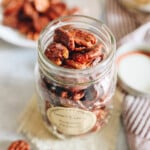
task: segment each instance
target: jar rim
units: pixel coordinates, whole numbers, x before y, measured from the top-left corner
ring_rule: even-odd
[[[39,57],[43,59],[45,65],[53,69],[55,69],[55,71],[69,73],[77,73],[81,74],[80,73],[84,74],[84,73],[86,74],[90,72],[94,72],[92,71],[96,70],[101,67],[107,65],[105,64],[109,64],[110,60],[114,57],[116,49],[116,42],[115,38],[113,34],[110,30],[104,23],[97,19],[89,16],[81,15],[71,15],[67,16],[59,17],[59,18],[52,21],[43,29],[38,40],[38,49]],[[56,24],[57,22],[61,22],[61,20],[65,20],[66,18],[66,20],[70,18],[79,18],[80,16],[81,20],[83,17],[83,19],[87,19],[93,21],[98,24],[103,28],[105,29],[110,38],[110,44],[112,45],[111,49],[112,49],[109,54],[108,57],[96,65],[88,68],[82,69],[65,68],[57,65],[53,63],[46,57],[42,51],[41,44],[41,40],[44,36],[49,28]]]

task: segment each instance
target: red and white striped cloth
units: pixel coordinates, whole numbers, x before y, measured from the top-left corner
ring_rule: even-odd
[[[118,2],[122,0],[106,0],[106,22],[107,24],[114,34],[118,42],[118,40],[119,40],[126,35],[143,24],[150,21],[150,13],[137,12],[137,11],[130,12]]]
[[[130,149],[133,150],[150,150],[150,97],[138,96],[131,95],[126,91],[122,91],[122,94],[124,94],[123,107],[123,120],[126,131],[128,141]],[[145,24],[120,40],[118,45],[120,45],[131,40],[137,43],[138,43],[142,41],[150,44],[150,22]]]
[[[136,97],[132,95],[127,94],[125,97],[123,107],[123,115],[124,123],[127,133],[127,137],[129,145],[131,150],[149,150],[150,148],[150,97],[148,98],[140,97]]]
[[[117,40],[117,45],[119,46],[127,42],[132,40],[134,42],[142,42],[142,41],[146,42],[150,45],[150,14],[146,14],[141,12],[133,13],[127,11],[127,9],[122,6],[118,1],[119,0],[107,0],[106,3],[106,22],[107,24],[114,34]],[[124,95],[123,104],[123,120],[126,131],[127,138],[129,146],[131,150],[150,150],[150,97],[146,97],[148,98],[137,96],[131,95],[122,89],[120,89],[121,93]]]

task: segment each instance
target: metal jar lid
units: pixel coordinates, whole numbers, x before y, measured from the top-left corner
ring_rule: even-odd
[[[118,83],[124,90],[133,95],[138,96],[142,96],[149,97],[150,95],[150,44],[140,43],[136,43],[128,42],[119,47],[117,51],[117,59],[118,77]]]

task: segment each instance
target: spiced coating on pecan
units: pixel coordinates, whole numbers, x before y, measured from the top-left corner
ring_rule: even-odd
[[[85,69],[91,67],[100,63],[107,55],[104,45],[99,41],[97,40],[95,35],[87,31],[81,29],[75,28],[69,25],[65,26],[63,26],[59,28],[57,28],[54,32],[54,36],[53,41],[49,44],[44,53],[45,55],[50,61],[59,66],[71,69]],[[70,88],[61,87],[53,85],[53,82],[48,82],[45,78],[43,79],[46,85],[48,90],[55,95],[57,95],[61,102],[61,99],[70,99],[77,102],[78,101],[82,101],[89,100],[88,105],[90,105],[96,100],[97,100],[100,95],[97,91],[100,90],[93,86],[93,85],[84,89],[78,89],[74,90]]]
[[[75,13],[79,11],[79,9],[75,7],[71,8],[71,9],[67,7],[66,3],[62,2],[62,0],[2,0],[3,14],[3,18],[2,23],[5,25],[16,29],[23,34],[28,38],[33,40],[37,40],[41,31],[48,23],[57,18],[62,16],[75,14]]]
[[[95,36],[89,32],[81,30],[75,29],[73,29],[72,33],[73,31],[73,33],[75,45],[79,46],[77,47],[74,47],[76,48],[72,50],[78,50],[78,48],[79,47],[80,48],[81,47],[85,48],[83,47],[88,48],[90,48],[96,44],[96,40],[97,41]]]
[[[73,60],[74,60],[81,63],[88,62],[97,58],[98,57],[102,56],[102,51],[103,45],[99,43],[98,44],[89,49],[88,49],[83,53],[79,53],[81,52],[77,53],[79,52],[73,54],[72,56]]]
[[[86,69],[87,67],[88,66],[84,63],[81,63],[74,60],[68,59],[65,61],[66,64],[72,68],[77,69]]]
[[[54,42],[62,43],[63,44],[69,48],[70,49],[74,49],[75,45],[73,37],[71,32],[69,32],[69,25],[68,28],[64,26],[65,27],[57,28],[55,31],[54,38]]]
[[[96,40],[97,41],[95,36],[89,32],[82,30],[74,28],[68,26],[64,26],[55,30],[54,41],[56,42],[60,42],[62,43],[70,49],[70,50],[75,51],[81,51],[87,49],[85,48],[90,48],[96,44]]]
[[[30,146],[26,141],[22,140],[20,140],[12,142],[10,146],[9,145],[8,150],[30,150]]]
[[[47,9],[48,11],[48,9],[50,5],[49,0],[33,0],[34,2],[35,7],[38,12],[45,12]]]
[[[67,59],[69,56],[69,51],[65,46],[60,43],[54,43],[50,44],[45,52],[45,54],[47,57],[49,59],[54,63],[58,65],[61,65],[63,60],[63,59]]]
[[[105,58],[106,58],[107,54],[105,48],[103,44],[97,40],[96,36],[88,31],[86,31],[82,29],[75,28],[70,25],[66,25],[56,29],[54,32],[53,43],[51,43],[45,51],[45,55],[47,56],[49,60],[58,65],[66,68],[79,69],[85,69],[98,64],[100,62]],[[51,54],[49,51],[49,47],[53,47],[51,46],[55,44],[58,43],[63,45],[64,49],[68,49],[67,57],[61,57],[63,56],[55,57],[52,56],[57,54],[54,53],[59,53],[59,48],[55,47],[55,50],[51,51]]]

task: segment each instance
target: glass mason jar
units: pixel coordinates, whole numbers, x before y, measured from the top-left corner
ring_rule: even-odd
[[[116,45],[114,37],[108,28],[104,24],[97,20],[89,17],[76,15],[74,16],[69,16],[60,18],[52,22],[45,28],[40,37],[38,43],[38,61],[36,65],[35,71],[36,81],[36,86],[40,111],[42,115],[44,122],[46,126],[53,134],[62,139],[68,137],[80,135],[100,130],[104,126],[105,126],[111,113],[110,114],[113,105],[112,101],[112,97],[114,93],[116,82],[115,50],[116,49]],[[46,57],[44,53],[49,44],[52,42],[55,30],[63,26],[67,25],[75,27],[79,29],[83,29],[95,35],[98,40],[102,43],[105,49],[108,53],[108,57],[96,65],[85,69],[71,69],[58,66],[53,63]],[[82,97],[81,99],[78,97]]]

